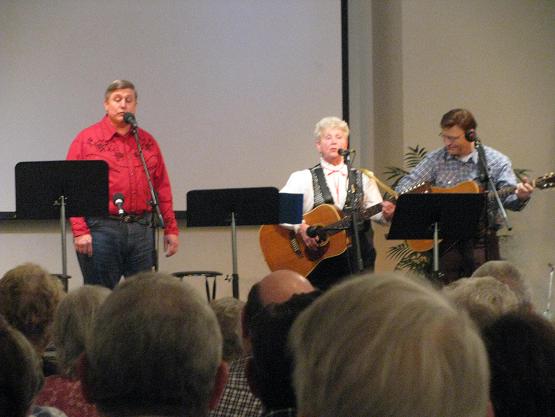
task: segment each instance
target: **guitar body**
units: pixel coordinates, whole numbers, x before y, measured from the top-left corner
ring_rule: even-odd
[[[456,186],[447,188],[431,186],[430,192],[435,193],[479,193],[480,191],[478,184],[471,180],[457,184]],[[425,240],[407,240],[406,242],[408,246],[412,251],[417,252],[425,252],[433,249],[433,240]]]
[[[278,225],[262,225],[259,231],[259,242],[266,262],[271,271],[283,269],[293,270],[306,277],[322,260],[340,255],[345,252],[350,242],[345,230],[332,234],[328,234],[328,239],[320,244],[316,250],[310,250],[304,243],[301,238],[296,236],[295,232],[284,228]],[[342,217],[339,211],[333,205],[323,204],[304,214],[303,219],[312,226],[325,226],[338,222]]]

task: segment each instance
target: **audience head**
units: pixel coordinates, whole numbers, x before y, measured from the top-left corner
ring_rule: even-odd
[[[244,357],[244,353],[241,330],[241,312],[245,303],[233,297],[224,297],[224,298],[213,300],[210,304],[216,315],[223,338],[223,360],[228,362]]]
[[[209,408],[215,406],[223,389],[227,373],[225,365],[221,363],[222,339],[215,314],[201,294],[188,284],[177,280],[173,276],[150,272],[145,272],[129,278],[117,286],[98,310],[86,346],[86,356],[81,361],[81,376],[85,395],[106,416],[136,416],[151,415],[178,416],[206,416]]]
[[[555,329],[551,323],[535,313],[522,311],[509,313],[499,318],[495,322],[483,329],[483,335],[488,353],[491,371],[491,397],[496,417],[542,417],[555,415]]]
[[[519,305],[517,295],[506,285],[493,277],[485,276],[484,277],[466,278],[462,278],[442,288],[444,293],[457,307],[465,309],[478,326],[482,327],[501,315],[508,312],[518,309]]]
[[[38,353],[42,354],[51,339],[52,325],[55,311],[64,294],[60,281],[38,265],[30,263],[26,263],[6,272],[0,281],[0,314],[4,315],[8,322],[26,336]]]
[[[35,396],[42,386],[43,379],[39,357],[27,338],[14,328],[0,315],[0,355],[2,362],[0,369],[0,412],[1,416],[20,417],[27,416]]]
[[[85,349],[86,336],[90,333],[92,325],[98,309],[111,292],[108,288],[90,285],[86,285],[75,290],[70,291],[68,295],[61,301],[55,313],[53,328],[53,340],[56,347],[56,354],[58,362],[58,369],[61,374],[72,377],[77,377],[76,371],[77,359]]]
[[[247,368],[247,374],[251,390],[261,401],[267,410],[289,408],[296,408],[295,396],[292,384],[292,378],[293,360],[287,344],[287,340],[290,329],[295,319],[320,294],[319,290],[308,293],[293,295],[290,299],[282,303],[267,305],[255,319],[251,329],[252,351],[252,357]]]
[[[295,358],[294,382],[299,414],[305,417],[347,416],[352,417],[403,417],[412,416],[445,417],[453,416],[484,417],[487,411],[489,374],[485,348],[476,328],[464,312],[459,312],[440,294],[428,286],[396,274],[378,274],[359,277],[338,285],[320,297],[300,315],[293,325],[289,339]]]
[[[277,270],[267,275],[260,281],[252,286],[249,292],[246,304],[243,311],[242,323],[243,335],[247,342],[249,338],[249,329],[253,324],[254,319],[263,309],[267,305],[271,303],[280,303],[289,299],[292,295],[314,291],[315,289],[309,281],[301,275],[291,270]]]
[[[516,266],[508,261],[498,260],[486,262],[476,269],[472,275],[472,277],[476,277],[491,276],[504,283],[514,292],[518,299],[521,307],[532,309],[532,301],[531,292],[528,284]]]

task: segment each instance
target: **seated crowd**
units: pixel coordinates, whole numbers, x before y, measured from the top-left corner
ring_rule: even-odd
[[[284,270],[272,272],[251,287],[246,303],[228,297],[210,302],[193,286],[164,273],[144,272],[123,281],[112,290],[96,286],[84,286],[65,294],[59,281],[38,265],[24,264],[6,272],[0,280],[0,349],[4,364],[0,369],[0,415],[19,417],[146,417],[150,416],[197,417],[541,417],[555,416],[555,326],[534,311],[530,291],[522,274],[506,261],[490,261],[475,271],[472,277],[460,279],[439,290],[422,279],[397,273],[367,274],[350,278],[322,293],[298,273]]]

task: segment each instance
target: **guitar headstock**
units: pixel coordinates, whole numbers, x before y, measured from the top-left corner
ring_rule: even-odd
[[[541,189],[545,189],[555,187],[555,173],[551,172],[544,175],[535,179],[534,184],[535,187]]]

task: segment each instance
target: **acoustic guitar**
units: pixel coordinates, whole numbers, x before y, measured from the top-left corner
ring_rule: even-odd
[[[440,187],[430,186],[426,192],[439,193],[478,193],[482,191],[476,182],[469,180],[470,181],[465,181],[453,187],[444,188]],[[537,178],[531,182],[532,186],[539,189],[545,189],[555,187],[555,173],[552,172]],[[407,240],[406,243],[411,250],[417,252],[424,252],[433,249],[433,240]],[[498,192],[500,199],[503,199],[514,192],[516,188],[515,186],[509,186],[505,187],[502,187]],[[489,201],[493,201],[495,197],[492,192],[488,192],[487,197]]]
[[[262,225],[259,231],[259,238],[260,246],[266,262],[271,271],[283,269],[293,270],[304,276],[308,275],[322,260],[340,255],[345,252],[351,243],[347,230],[351,227],[352,215],[343,215],[335,206],[328,204],[323,204],[304,214],[303,218],[305,222],[313,227],[320,238],[317,248],[313,249],[307,247],[301,237],[293,231],[277,225]],[[359,220],[368,220],[383,209],[381,203],[358,211]],[[422,192],[430,188],[428,184],[419,184],[406,192]]]

